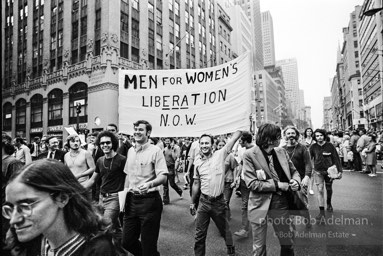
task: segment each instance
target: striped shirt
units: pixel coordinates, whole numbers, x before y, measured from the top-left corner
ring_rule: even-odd
[[[75,254],[78,249],[82,247],[82,246],[86,241],[85,237],[79,234],[76,235],[63,244],[57,248],[53,249],[51,247],[47,239],[43,238],[42,242],[41,251],[41,255],[44,256],[69,256]]]

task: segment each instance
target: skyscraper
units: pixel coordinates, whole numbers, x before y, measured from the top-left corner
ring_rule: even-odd
[[[294,58],[289,58],[291,59],[278,60],[276,64],[276,65],[281,67],[285,84],[286,96],[286,101],[290,101],[292,106],[292,110],[294,118],[298,118],[299,117],[298,113],[299,109],[299,88],[298,71],[297,60]]]
[[[271,15],[269,11],[265,11],[267,12],[262,12],[262,32],[263,48],[263,52],[264,66],[266,67],[271,66],[275,66],[275,50],[274,37],[273,20]]]

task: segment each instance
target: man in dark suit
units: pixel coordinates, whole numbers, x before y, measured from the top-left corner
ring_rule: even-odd
[[[38,156],[38,159],[43,159],[48,158],[55,159],[64,163],[64,156],[66,152],[63,151],[58,149],[59,147],[59,143],[58,139],[54,136],[50,136],[52,137],[48,137],[45,142],[48,149],[46,152],[42,153]]]
[[[301,180],[299,174],[293,164],[289,159],[286,150],[282,148],[278,148],[281,138],[281,128],[275,125],[266,123],[260,126],[256,138],[256,146],[246,151],[243,156],[243,164],[244,180],[247,186],[250,190],[248,205],[248,217],[252,227],[253,239],[253,256],[262,256],[266,255],[267,218],[272,222],[277,237],[278,237],[281,247],[280,255],[294,255],[293,245],[294,243],[294,234],[292,233],[291,220],[289,215],[288,194],[289,190],[295,191],[299,189]]]

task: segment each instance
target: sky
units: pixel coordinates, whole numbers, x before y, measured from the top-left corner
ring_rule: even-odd
[[[330,95],[330,90],[331,86],[330,82],[336,73],[336,66],[338,47],[342,45],[343,41],[343,37],[342,28],[348,26],[351,12],[355,10],[355,6],[363,4],[363,0],[261,0],[261,12],[270,11],[273,20],[274,30],[274,37],[276,60],[292,58],[296,58],[298,65],[299,87],[304,90],[305,100],[305,106],[311,106],[311,112],[313,128],[321,128],[323,123],[323,98]]]

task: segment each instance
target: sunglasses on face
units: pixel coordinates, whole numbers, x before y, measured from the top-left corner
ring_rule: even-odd
[[[104,142],[100,142],[100,145],[105,145],[103,144],[109,145],[113,142],[110,141],[106,141]]]

